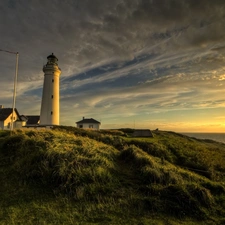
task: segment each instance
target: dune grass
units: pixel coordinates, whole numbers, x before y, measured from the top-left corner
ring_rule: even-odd
[[[116,131],[94,131],[78,129],[71,127],[59,127],[52,130],[15,130],[12,135],[6,131],[0,131],[0,179],[2,183],[0,187],[0,224],[137,224],[141,225],[150,224],[224,224],[225,204],[224,162],[225,156],[225,145],[214,142],[206,142],[191,138],[171,132],[154,132],[154,138],[131,138],[124,130]]]

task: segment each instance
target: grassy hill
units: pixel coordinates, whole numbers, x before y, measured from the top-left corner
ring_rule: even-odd
[[[117,224],[142,225],[153,224],[157,225],[196,224],[225,224],[225,144],[207,140],[199,140],[171,132],[153,131],[154,138],[131,138],[132,129],[96,131],[83,130],[70,127],[59,127],[52,130],[15,130],[12,135],[6,131],[0,131],[0,224]]]

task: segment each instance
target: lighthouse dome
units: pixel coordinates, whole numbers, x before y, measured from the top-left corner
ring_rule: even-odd
[[[47,57],[48,61],[48,64],[55,64],[58,60],[58,59],[53,53]]]
[[[52,54],[47,57],[47,59],[52,58],[54,58],[58,60],[58,59],[54,54],[53,52]]]

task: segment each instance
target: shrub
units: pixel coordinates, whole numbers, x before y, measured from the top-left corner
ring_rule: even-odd
[[[199,185],[198,185],[191,183],[192,184],[187,184],[187,190],[195,199],[197,201],[202,205],[206,206],[207,208],[211,208],[214,203],[214,199],[211,194],[209,190]]]
[[[153,167],[154,165],[154,163],[150,156],[146,153],[140,149],[135,146],[130,146],[128,147],[122,151],[121,150],[120,159],[121,159],[126,161],[132,163],[135,168],[139,168],[148,165]]]
[[[167,213],[174,215],[181,218],[187,216],[195,217],[200,219],[201,216],[202,218],[204,214],[200,209],[197,200],[194,199],[186,189],[185,186],[181,185],[170,185],[162,189],[161,194],[162,198],[164,198],[165,204],[164,206]]]
[[[26,138],[23,134],[18,134],[20,135],[15,135],[6,137],[3,142],[2,149],[2,153],[7,156],[14,156],[17,152],[19,150],[22,148],[23,148],[23,144]]]

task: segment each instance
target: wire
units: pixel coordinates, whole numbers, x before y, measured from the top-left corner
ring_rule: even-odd
[[[0,51],[9,53],[14,54],[18,54],[18,52],[14,52],[0,49]]]

